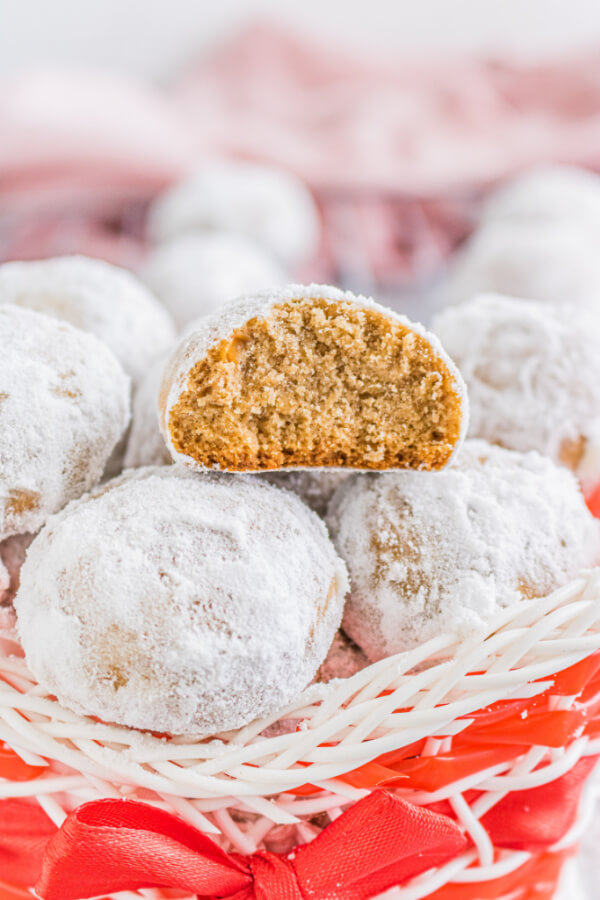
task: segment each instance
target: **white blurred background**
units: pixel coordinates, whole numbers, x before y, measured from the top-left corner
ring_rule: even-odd
[[[306,0],[300,3],[281,0],[95,0],[0,0],[0,76],[30,67],[50,64],[103,67],[158,78],[168,77],[201,50],[250,21],[263,19],[293,26],[302,33],[313,34],[362,49],[383,48],[393,55],[402,50],[413,54],[422,50],[487,52],[541,58],[600,45],[600,3],[596,0],[419,0]]]

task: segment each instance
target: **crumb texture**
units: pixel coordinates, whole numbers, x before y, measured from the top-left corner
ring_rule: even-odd
[[[39,530],[49,515],[59,510],[70,500],[80,496],[98,482],[111,452],[127,426],[129,419],[130,381],[111,351],[94,336],[50,317],[14,306],[0,306],[0,541],[9,536]]]
[[[543,596],[575,576],[580,569],[600,562],[600,523],[590,515],[572,473],[535,453],[521,454],[490,446],[482,441],[466,441],[454,462],[440,474],[415,472],[357,475],[341,486],[332,499],[328,521],[334,544],[348,565],[352,585],[343,620],[343,628],[372,661],[413,647],[448,631],[464,636],[481,628],[502,608],[518,602],[524,597]]]
[[[180,465],[132,470],[71,505],[50,520],[30,547],[15,602],[21,639],[32,673],[69,708],[128,726],[168,733],[213,733],[235,728],[293,701],[314,676],[327,653],[339,625],[348,584],[345,566],[336,554],[323,523],[297,497],[251,477],[192,473]]]
[[[168,413],[169,436],[176,454],[189,457],[204,467],[235,471],[276,469],[288,467],[414,468],[441,469],[449,460],[460,437],[463,399],[453,368],[441,349],[430,342],[426,333],[373,304],[369,306],[325,296],[296,298],[270,306],[264,315],[254,316],[208,348],[188,370],[187,382]]]

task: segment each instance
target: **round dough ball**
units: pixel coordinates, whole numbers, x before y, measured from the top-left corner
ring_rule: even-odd
[[[26,551],[34,538],[34,534],[24,534],[10,537],[0,543],[0,606],[6,606],[11,604],[19,585],[20,577],[20,571],[26,557]]]
[[[133,727],[171,733],[213,733],[236,728],[291,702],[313,678],[339,627],[347,584],[346,569],[331,545],[324,524],[293,495],[248,477],[199,476],[177,466],[132,471],[65,509],[49,522],[30,547],[15,604],[21,637],[29,668],[44,686],[75,711]]]
[[[568,165],[539,165],[512,179],[490,194],[481,213],[483,222],[525,223],[576,222],[583,228],[587,229],[595,240],[600,239],[600,176],[587,170]]]
[[[301,180],[289,172],[270,165],[237,161],[206,162],[158,197],[151,208],[149,215],[149,233],[154,242],[161,243],[183,233],[199,229],[237,232],[246,236],[272,253],[285,264],[291,266],[304,262],[315,254],[319,245],[321,228],[319,215],[312,194]]]
[[[99,260],[80,256],[67,256],[31,262],[11,262],[0,265],[0,304],[9,303],[35,310],[66,321],[83,330],[93,333],[109,347],[136,384],[141,379],[150,363],[169,348],[175,339],[175,330],[169,314],[140,281],[128,271]]]
[[[142,273],[143,279],[170,311],[178,328],[182,329],[191,321],[210,312],[241,294],[286,284],[288,279],[284,270],[268,253],[242,235],[222,232],[193,232],[180,235],[157,247],[151,255]]]
[[[466,427],[468,405],[461,376],[436,338],[422,327],[366,298],[323,285],[292,285],[282,290],[259,292],[229,304],[205,319],[177,345],[165,369],[160,396],[159,424],[173,458],[193,468],[239,471],[343,467],[358,469],[412,468],[436,469],[445,466],[457,449]]]
[[[469,435],[519,451],[536,450],[567,466],[576,472],[586,488],[600,479],[600,312],[562,307],[496,295],[481,295],[464,304],[444,310],[434,319],[433,328],[460,369],[467,385],[470,403]]]
[[[160,388],[166,360],[162,359],[152,365],[134,395],[132,409],[132,420],[124,460],[124,468],[138,468],[144,466],[171,464],[172,460],[159,427],[158,418],[158,404]]]
[[[478,293],[493,292],[556,304],[570,303],[579,306],[600,307],[600,258],[597,241],[577,224],[560,222],[512,224],[501,222],[492,222],[474,233],[468,242],[454,257],[445,281],[440,288],[440,295],[444,305],[458,304],[469,300]]]
[[[453,464],[440,473],[407,472],[355,476],[334,494],[328,519],[334,543],[348,565],[352,587],[344,613],[343,628],[372,661],[406,650],[441,635],[454,632],[463,637],[485,626],[499,610],[528,597],[543,596],[575,576],[581,568],[600,562],[600,523],[591,516],[572,474],[536,453],[520,454],[477,441],[466,441]]]
[[[37,531],[51,514],[61,509],[69,500],[79,497],[98,482],[114,447],[128,425],[130,414],[130,381],[108,347],[95,337],[54,318],[14,306],[4,305],[0,310],[0,541],[11,535]]]

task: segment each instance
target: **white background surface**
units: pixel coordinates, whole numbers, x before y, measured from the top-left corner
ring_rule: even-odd
[[[400,52],[469,50],[544,56],[590,46],[600,47],[600,0],[293,0],[105,0],[0,0],[0,77],[31,66],[45,64],[91,65],[165,78],[202,49],[246,22],[258,19],[273,19],[324,38],[364,48],[385,48],[391,55]]]

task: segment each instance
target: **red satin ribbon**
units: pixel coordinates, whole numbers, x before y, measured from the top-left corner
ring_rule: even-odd
[[[586,780],[596,765],[598,756],[582,758],[575,766],[559,779],[536,788],[510,792],[505,798],[482,817],[481,822],[496,847],[533,852],[545,849],[558,842],[575,823],[580,799]]]
[[[216,843],[191,826],[169,814],[148,805],[128,800],[102,800],[85,804],[74,811],[48,844],[36,892],[45,900],[73,900],[141,888],[175,888],[193,893],[203,900],[222,898],[241,900],[366,900],[430,868],[444,864],[464,850],[468,844],[456,823],[448,817],[408,803],[387,792],[377,790],[349,808],[311,843],[302,845],[285,857],[262,850],[248,857],[224,852]]]
[[[202,833],[169,814],[148,805],[129,801],[107,800],[84,804],[69,816],[59,832],[37,805],[16,799],[0,802],[0,874],[10,883],[30,886],[38,880],[37,891],[46,900],[70,900],[142,887],[172,887],[205,897],[231,898],[235,900],[313,900],[324,897],[340,900],[364,900],[450,859],[464,850],[466,842],[453,819],[450,805],[444,802],[428,808],[418,808],[384,791],[375,791],[338,818],[310,844],[301,846],[286,858],[263,851],[248,857],[227,854]],[[597,759],[586,757],[561,778],[541,787],[509,794],[481,819],[493,843],[500,848],[524,849],[537,854],[560,839],[574,821],[582,788]],[[490,881],[488,897],[501,896],[503,884]],[[476,792],[469,792],[465,799],[473,800]],[[5,897],[0,883],[0,898]]]
[[[32,886],[39,876],[44,851],[49,841],[56,833],[56,827],[37,803],[11,799],[0,802],[0,883],[5,881],[11,884],[27,887]]]

